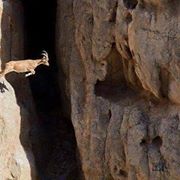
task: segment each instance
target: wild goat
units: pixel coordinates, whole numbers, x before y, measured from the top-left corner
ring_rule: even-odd
[[[0,72],[0,77],[3,77],[7,74],[11,72],[23,73],[28,72],[30,72],[25,75],[25,77],[27,77],[35,74],[35,68],[40,65],[42,64],[48,66],[49,66],[49,61],[48,63],[49,59],[48,54],[46,51],[42,51],[42,54],[40,55],[44,56],[40,59],[34,59],[36,60],[31,59],[23,60],[14,61],[10,61],[5,64],[5,66],[4,70]]]

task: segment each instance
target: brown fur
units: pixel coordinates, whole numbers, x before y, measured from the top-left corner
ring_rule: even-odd
[[[34,60],[30,59],[24,60],[10,61],[5,64],[5,66],[4,70],[0,72],[0,77],[4,77],[7,74],[11,72],[23,73],[28,72],[29,72],[29,73],[25,75],[27,77],[31,75],[34,75],[35,73],[35,68],[40,65],[42,64],[45,65],[49,66],[49,64],[48,60],[49,60],[47,52],[44,51],[42,54],[44,56],[40,59],[36,59]]]

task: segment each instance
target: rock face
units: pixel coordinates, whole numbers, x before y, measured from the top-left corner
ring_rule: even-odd
[[[0,177],[2,180],[7,179],[20,179],[18,180],[31,179],[35,175],[33,171],[33,167],[30,166],[33,165],[33,157],[31,153],[32,152],[25,152],[25,151],[21,143],[19,138],[21,130],[21,126],[20,121],[21,123],[20,109],[18,105],[15,97],[15,93],[11,85],[5,80],[3,86],[0,81],[1,87],[1,91],[0,98],[1,102],[0,115],[0,145],[1,143],[0,150]],[[29,159],[30,160],[32,164],[30,165]]]
[[[81,162],[82,178],[92,180],[152,180],[156,179],[171,180],[178,180],[180,172],[180,91],[180,55],[179,40],[180,25],[179,21],[180,15],[180,2],[163,0],[159,1],[150,0],[57,0],[57,22],[56,41],[58,64],[62,69],[64,74],[59,75],[60,83],[63,83],[62,88],[64,111],[69,118],[70,111],[76,137],[78,149],[77,154]],[[16,179],[21,180],[36,179],[35,165],[29,142],[29,135],[30,125],[36,118],[28,82],[20,75],[7,75],[7,79],[0,78],[0,179]],[[0,0],[1,27],[0,36],[1,43],[0,47],[1,63],[3,68],[5,62],[11,59],[18,59],[23,58],[24,43],[23,12],[21,3],[17,0]],[[53,147],[54,153],[46,171],[53,171],[54,166],[61,166],[64,162],[55,163],[60,156],[59,161],[64,161],[63,155],[58,156],[59,152],[65,152],[57,142]],[[68,148],[72,146],[65,142]]]
[[[33,120],[36,117],[33,117],[32,100],[30,92],[28,88],[29,86],[27,80],[21,75],[17,76],[15,74],[7,76],[8,81],[2,77],[0,80],[0,179],[3,180],[8,179],[15,180],[27,180],[34,179],[36,175],[35,170],[34,158],[30,149],[29,138],[29,133],[30,127],[29,122]],[[3,68],[5,62],[11,59],[23,58],[24,45],[23,24],[23,12],[22,7],[19,1],[12,1],[9,0],[5,1],[0,1],[0,9],[1,25],[0,38],[1,42],[0,49],[1,63]]]
[[[57,54],[66,76],[66,90],[65,94],[71,98],[72,120],[75,131],[82,168],[84,178],[96,180],[104,179],[111,180],[129,179],[127,180],[157,179],[178,180],[180,172],[180,151],[179,147],[180,143],[180,82],[179,45],[180,41],[179,37],[180,27],[179,20],[180,14],[180,3],[176,1],[135,0],[100,0],[96,1],[84,0],[70,0],[68,1],[58,0],[57,27]]]

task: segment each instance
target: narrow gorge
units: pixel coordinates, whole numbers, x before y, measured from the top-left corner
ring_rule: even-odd
[[[49,54],[50,67],[40,66],[36,69],[36,74],[26,79],[24,74],[10,73],[4,78],[0,78],[0,180],[110,180],[178,180],[180,172],[180,49],[180,2],[176,0],[172,1],[165,0],[60,0],[0,0],[1,26],[0,36],[1,44],[1,70],[7,61],[14,60],[40,57],[41,51],[46,50]]]

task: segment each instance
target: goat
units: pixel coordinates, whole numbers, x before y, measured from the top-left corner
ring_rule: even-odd
[[[48,66],[49,66],[49,61],[48,63],[49,59],[48,54],[46,51],[42,51],[42,54],[40,55],[44,56],[40,59],[34,59],[36,60],[30,59],[24,60],[10,61],[5,64],[5,66],[4,70],[0,72],[0,77],[4,77],[7,74],[11,72],[23,73],[30,72],[26,74],[25,77],[27,77],[35,74],[35,68],[40,65],[42,64]]]

